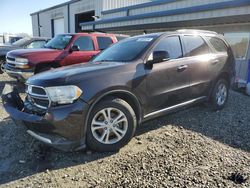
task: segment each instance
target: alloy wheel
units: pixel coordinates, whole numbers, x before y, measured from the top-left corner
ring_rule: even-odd
[[[226,85],[223,83],[221,83],[218,87],[216,94],[216,101],[219,106],[220,106],[224,105],[227,99],[228,92],[227,89]]]
[[[93,135],[96,140],[103,144],[114,144],[120,141],[126,134],[128,127],[128,120],[124,113],[120,110],[116,108],[106,108],[96,113],[92,120],[91,125],[91,130]]]

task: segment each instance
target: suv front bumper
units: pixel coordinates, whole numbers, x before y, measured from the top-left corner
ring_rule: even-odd
[[[24,111],[24,104],[17,91],[15,87],[5,86],[2,97],[3,105],[6,111],[11,117],[17,125],[21,124],[26,126],[28,130],[27,131],[31,136],[40,141],[46,144],[61,150],[66,151],[73,151],[85,148],[85,143],[84,124],[85,120],[84,119],[86,112],[88,108],[88,104],[80,100],[79,100],[72,104],[58,107],[49,108],[43,116],[28,113]]]
[[[26,69],[21,70],[23,69],[19,69],[13,68],[8,66],[7,63],[5,63],[1,65],[1,69],[2,71],[7,73],[10,77],[20,80],[26,80],[30,77],[34,75],[34,71],[33,69],[29,69],[25,70]]]

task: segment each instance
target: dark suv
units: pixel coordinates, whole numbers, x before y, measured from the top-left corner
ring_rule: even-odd
[[[147,120],[160,116],[177,109],[199,102],[209,102],[216,111],[223,108],[227,102],[230,82],[235,73],[233,53],[223,37],[213,32],[193,30],[183,30],[175,32],[151,34],[133,37],[122,41],[105,50],[89,63],[56,69],[33,76],[27,80],[27,97],[23,103],[15,88],[7,85],[3,93],[3,103],[6,110],[15,120],[21,120],[27,127],[30,135],[47,144],[65,150],[77,150],[87,146],[94,151],[110,151],[117,150],[127,144],[134,134],[137,126]]]

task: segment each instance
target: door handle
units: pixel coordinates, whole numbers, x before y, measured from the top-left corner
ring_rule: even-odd
[[[177,70],[180,71],[186,70],[188,67],[188,65],[182,65],[178,67]]]
[[[215,64],[219,63],[219,60],[213,60],[212,63],[212,65],[217,65]]]

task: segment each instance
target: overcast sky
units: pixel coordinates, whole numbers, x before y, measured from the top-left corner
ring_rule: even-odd
[[[16,33],[25,33],[32,34],[32,29],[31,18],[30,14],[37,11],[65,2],[70,0],[0,0],[0,33],[2,33],[6,32],[15,34]]]

